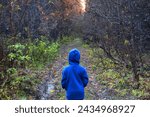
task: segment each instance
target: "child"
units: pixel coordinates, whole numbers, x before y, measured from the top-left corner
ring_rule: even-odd
[[[83,100],[84,98],[84,88],[87,86],[88,82],[88,76],[86,71],[84,67],[83,67],[79,64],[80,62],[80,53],[78,49],[72,49],[69,53],[68,57],[69,65],[64,68],[62,74],[62,82],[61,80],[62,88],[64,88],[66,91],[66,98],[69,100]]]

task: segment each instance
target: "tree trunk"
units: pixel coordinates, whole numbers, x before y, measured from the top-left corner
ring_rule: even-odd
[[[0,47],[0,62],[3,58],[3,48],[1,44]]]
[[[136,89],[138,89],[140,85],[139,82],[139,78],[138,67],[137,63],[138,63],[136,59],[134,58],[132,58],[131,62],[132,66],[133,76],[133,80],[135,83],[134,84],[136,85],[132,86]]]

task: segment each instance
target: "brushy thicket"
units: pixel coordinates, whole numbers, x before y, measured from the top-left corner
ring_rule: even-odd
[[[34,94],[36,90],[36,85],[40,83],[40,79],[38,78],[37,69],[41,69],[47,64],[52,62],[57,56],[59,48],[60,43],[56,42],[49,42],[48,40],[44,40],[42,39],[43,37],[39,38],[41,39],[36,39],[36,41],[24,44],[18,43],[17,43],[13,45],[9,45],[7,48],[8,52],[6,57],[5,58],[5,63],[7,63],[7,67],[6,70],[0,71],[1,86],[0,87],[0,99],[24,99],[29,98],[30,95],[34,95]]]
[[[132,85],[135,89],[135,90],[140,88],[140,82],[142,77],[144,81],[145,80],[150,78],[150,68],[149,64],[150,64],[149,58],[150,54],[149,53],[150,49],[149,47],[150,43],[149,39],[150,35],[149,31],[150,29],[150,22],[149,1],[147,0],[117,0],[116,2],[112,0],[105,0],[105,2],[100,0],[90,0],[92,1],[88,1],[88,8],[86,14],[85,12],[84,22],[85,26],[83,31],[85,34],[84,40],[94,47],[101,48],[105,54],[105,58],[111,59],[112,62],[116,63],[115,67],[119,65],[119,69],[127,69],[127,70],[132,72],[132,76],[130,76],[129,83],[132,79],[133,80]],[[98,53],[100,58],[101,54],[101,53],[96,52]],[[104,61],[99,61],[99,63],[100,63]],[[106,66],[105,64],[102,65]],[[124,73],[124,71],[121,72]],[[90,24],[88,25],[85,24]]]

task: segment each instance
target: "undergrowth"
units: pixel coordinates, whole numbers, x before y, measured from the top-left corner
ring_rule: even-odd
[[[117,64],[107,57],[106,58],[105,54],[102,49],[98,48],[91,48],[89,45],[85,44],[83,46],[84,48],[88,48],[89,52],[89,56],[91,60],[92,65],[92,69],[96,74],[97,72],[97,76],[96,79],[98,83],[99,81],[100,87],[106,87],[109,89],[113,90],[117,94],[118,98],[121,97],[126,99],[127,98],[128,100],[128,96],[134,97],[131,99],[149,99],[150,97],[149,90],[150,92],[150,80],[142,77],[140,77],[140,85],[139,89],[134,89],[133,84],[134,86],[133,76],[132,71],[120,64]]]
[[[11,45],[7,46],[8,53],[7,53],[5,58],[3,59],[3,63],[1,66],[6,69],[4,69],[0,71],[0,81],[1,79],[0,88],[0,99],[30,99],[32,95],[33,96],[35,95],[37,83],[38,85],[41,81],[41,79],[37,77],[40,73],[39,69],[43,69],[46,64],[51,63],[54,61],[57,56],[59,50],[60,44],[59,42],[49,42],[47,38],[46,37],[42,37],[38,39],[36,39],[36,41],[28,43],[18,43]],[[6,66],[3,65],[5,64]]]

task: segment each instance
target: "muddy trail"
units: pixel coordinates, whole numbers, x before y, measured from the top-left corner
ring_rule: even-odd
[[[89,82],[87,87],[85,89],[85,100],[103,100],[122,99],[131,99],[133,98],[128,96],[123,98],[122,97],[118,97],[114,91],[101,84],[100,83],[100,82],[96,80],[96,77],[98,73],[92,69],[92,62],[90,57],[89,56],[89,49],[84,47],[82,41],[79,39],[75,39],[75,40],[68,44],[65,44],[61,46],[58,58],[51,64],[50,64],[46,66],[44,76],[39,76],[42,77],[43,77],[43,79],[42,83],[38,86],[36,95],[36,99],[41,100],[65,100],[65,91],[61,86],[61,79],[62,71],[63,67],[67,65],[68,64],[68,60],[67,59],[68,53],[71,49],[76,48],[80,50],[81,54],[81,62],[80,64],[86,67],[88,74],[89,78]]]

